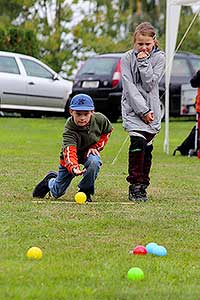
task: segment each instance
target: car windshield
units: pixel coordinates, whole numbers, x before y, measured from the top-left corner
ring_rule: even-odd
[[[193,68],[195,72],[200,69],[200,60],[198,59],[191,59],[191,63]]]
[[[79,75],[87,74],[94,75],[96,74],[101,75],[105,75],[109,74],[110,75],[114,70],[114,66],[115,68],[118,59],[114,58],[92,58],[87,61],[86,62],[79,71],[78,74]]]
[[[172,76],[183,77],[188,76],[188,78],[191,74],[189,66],[187,60],[184,58],[176,58],[176,56],[173,62],[172,71]]]

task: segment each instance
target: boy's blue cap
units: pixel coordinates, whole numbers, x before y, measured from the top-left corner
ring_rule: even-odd
[[[69,107],[70,109],[80,111],[87,111],[94,110],[94,104],[92,99],[89,95],[85,94],[80,94],[76,95],[71,99]]]

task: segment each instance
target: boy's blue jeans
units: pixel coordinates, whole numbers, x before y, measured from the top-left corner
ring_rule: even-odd
[[[100,167],[102,164],[100,157],[97,155],[90,154],[86,159],[84,163],[84,167],[86,168],[86,172],[83,175],[83,177],[78,186],[80,190],[87,192],[93,195],[94,193],[94,184],[100,169]],[[75,176],[69,172],[66,168],[60,165],[59,168],[58,175],[56,178],[52,178],[50,179],[48,184],[50,191],[53,196],[53,197],[58,198],[64,195],[72,180]]]

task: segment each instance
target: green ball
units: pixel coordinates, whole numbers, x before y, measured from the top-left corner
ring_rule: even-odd
[[[130,280],[142,280],[144,279],[144,275],[143,271],[139,268],[138,267],[134,267],[130,269],[129,270],[127,274],[127,278]]]

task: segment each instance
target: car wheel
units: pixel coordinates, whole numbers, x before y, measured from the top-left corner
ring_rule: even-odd
[[[33,112],[35,113],[31,112],[21,112],[21,117],[26,118],[41,118],[42,116],[42,114],[38,112]]]
[[[64,112],[64,116],[66,119],[70,117],[69,108],[69,100],[66,104]]]
[[[21,117],[24,118],[30,118],[31,117],[31,113],[27,112],[21,112]]]
[[[118,120],[120,115],[119,114],[118,112],[113,112],[111,113],[105,113],[105,114],[110,121],[111,122],[115,123],[116,121],[117,123],[117,119]]]

